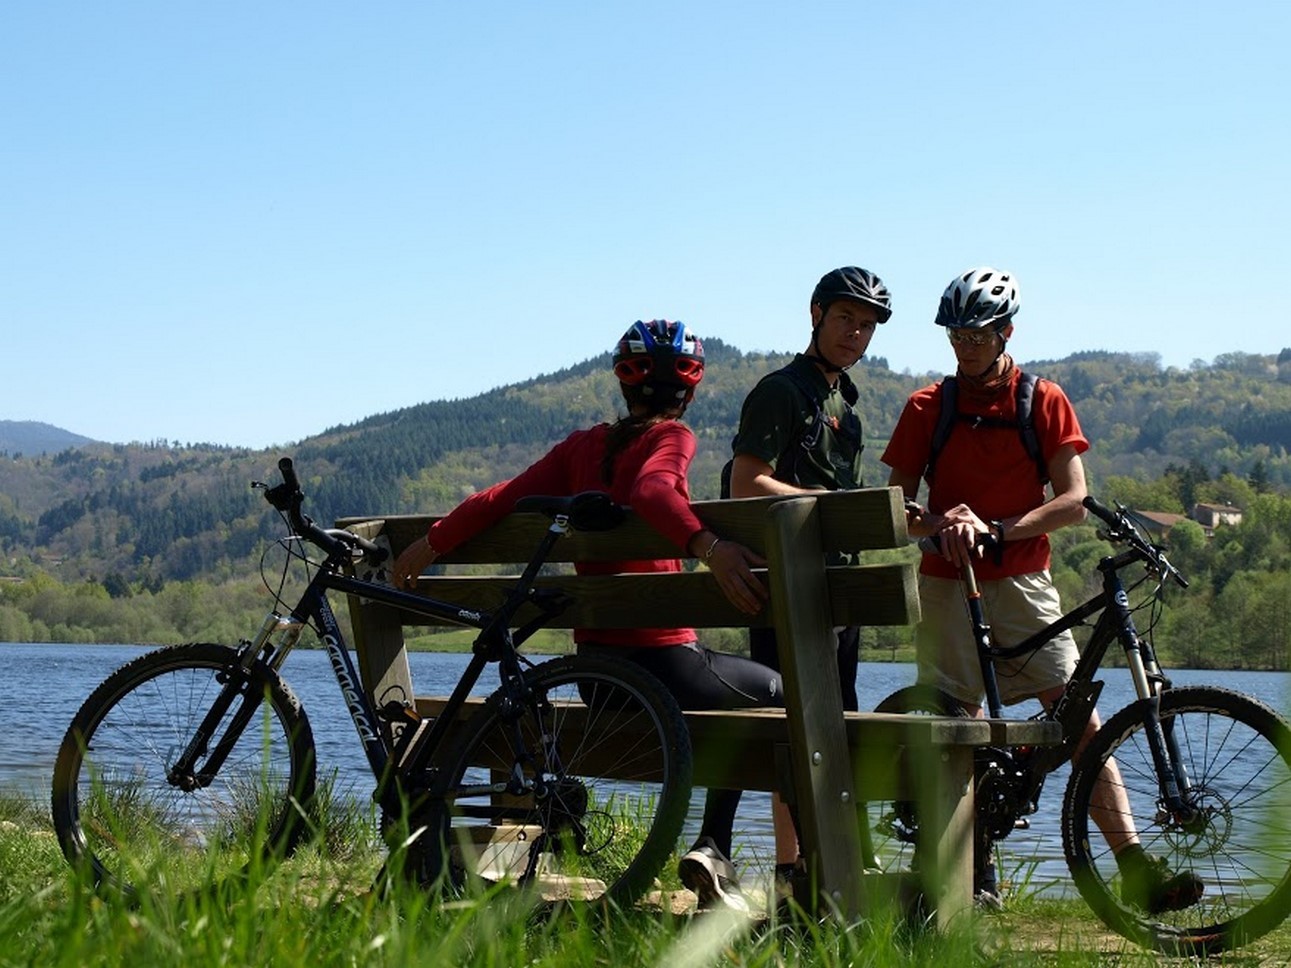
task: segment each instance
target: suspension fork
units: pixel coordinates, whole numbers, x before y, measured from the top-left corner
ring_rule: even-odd
[[[1174,722],[1163,725],[1160,715],[1160,702],[1164,684],[1157,670],[1156,660],[1149,644],[1140,639],[1129,606],[1128,597],[1116,568],[1104,569],[1104,584],[1109,600],[1108,608],[1114,610],[1118,625],[1117,636],[1125,653],[1141,711],[1141,718],[1158,781],[1158,788],[1162,803],[1176,816],[1186,819],[1192,812],[1188,804],[1191,780],[1174,732]]]
[[[258,665],[276,672],[294,646],[308,617],[306,606],[311,594],[317,599],[321,598],[316,577],[297,607],[285,617],[274,612],[267,616],[253,641],[244,643],[236,654],[235,660],[216,674],[223,686],[182,752],[166,773],[168,782],[187,791],[210,786],[266,698],[252,688],[255,678],[251,670]],[[241,703],[213,749],[210,745],[221,724],[240,697]],[[204,756],[205,760],[200,770],[195,766]]]
[[[225,677],[223,687],[180,755],[167,772],[167,782],[186,791],[207,787],[212,782],[263,701],[263,695],[257,695],[250,687],[253,680],[240,663],[234,663],[217,673],[217,677]],[[209,745],[219,726],[240,696],[243,702],[213,749]],[[204,756],[205,761],[200,772],[195,766]]]

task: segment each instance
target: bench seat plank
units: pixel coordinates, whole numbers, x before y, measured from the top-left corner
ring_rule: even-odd
[[[900,792],[902,782],[896,768],[904,749],[942,749],[952,747],[1043,745],[1059,742],[1062,727],[1050,722],[975,719],[874,713],[846,712],[843,719],[857,779],[858,797],[887,798]],[[770,750],[789,743],[788,718],[783,708],[733,710],[689,711],[684,713],[695,752],[695,782],[697,786],[731,786],[768,791],[781,789],[784,783]],[[447,697],[417,696],[416,710],[429,720],[442,713]],[[586,728],[585,708],[574,704],[564,709],[562,722],[575,733]],[[484,705],[483,697],[473,697],[464,704],[457,718],[462,722]],[[630,745],[631,736],[625,734],[624,745]]]

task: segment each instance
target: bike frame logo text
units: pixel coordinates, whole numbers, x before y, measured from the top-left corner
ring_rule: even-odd
[[[366,744],[378,742],[377,735],[365,712],[362,696],[356,687],[342,658],[339,641],[333,635],[324,635],[323,641],[326,648],[335,674],[340,684],[347,707],[362,741]]]

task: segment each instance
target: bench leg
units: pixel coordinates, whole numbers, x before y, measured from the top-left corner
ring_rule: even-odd
[[[403,628],[396,610],[381,605],[360,603],[351,595],[349,601],[359,672],[363,687],[369,699],[379,712],[386,703],[393,702],[412,705],[414,695],[407,655],[404,647]]]
[[[920,850],[924,896],[935,910],[936,927],[943,931],[972,906],[974,829],[973,751],[969,747],[943,747],[928,752],[934,768],[922,771],[923,780],[920,784]]]

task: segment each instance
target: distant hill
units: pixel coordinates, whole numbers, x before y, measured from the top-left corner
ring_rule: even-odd
[[[58,453],[68,448],[95,443],[92,439],[41,422],[0,420],[0,453],[12,456],[18,455],[35,456]]]
[[[250,480],[277,480],[276,461],[283,452],[211,446],[173,447],[166,443],[102,444],[40,423],[0,422],[0,570],[47,569],[65,580],[114,578],[149,587],[191,578],[218,578],[251,573],[265,543],[282,532],[266,504],[248,488]],[[565,369],[461,400],[428,402],[326,430],[292,447],[312,515],[324,523],[349,514],[443,512],[477,489],[514,474],[575,428],[614,418],[623,410],[605,353]],[[1228,472],[1272,490],[1291,491],[1291,350],[1276,355],[1226,354],[1188,369],[1163,368],[1155,355],[1092,352],[1022,365],[1065,386],[1093,446],[1085,458],[1092,488],[1113,476],[1149,482],[1186,467],[1191,480],[1215,480]],[[747,353],[712,339],[705,343],[709,369],[686,419],[700,442],[691,473],[692,494],[699,499],[716,497],[719,469],[728,456],[743,397],[762,375],[786,362],[791,355]],[[854,369],[866,434],[865,481],[881,485],[887,477],[879,458],[908,393],[941,375],[896,373],[879,357]]]

